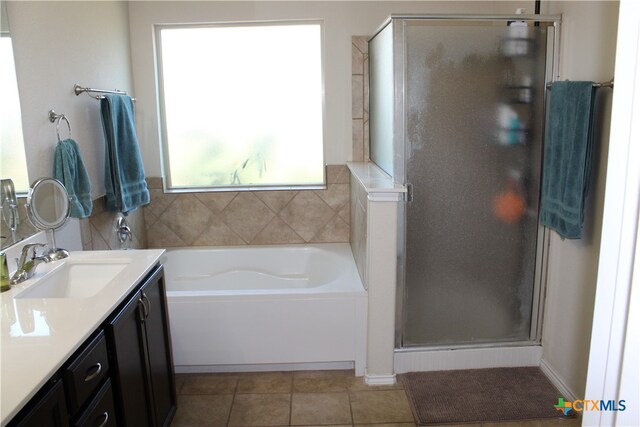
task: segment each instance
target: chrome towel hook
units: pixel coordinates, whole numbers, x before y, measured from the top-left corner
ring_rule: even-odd
[[[56,122],[56,130],[58,141],[59,142],[61,142],[60,133],[60,121],[63,120],[66,122],[68,129],[68,138],[71,138],[71,128],[70,123],[68,119],[65,115],[66,114],[57,114],[54,110],[50,110],[48,114],[49,120],[52,123]]]

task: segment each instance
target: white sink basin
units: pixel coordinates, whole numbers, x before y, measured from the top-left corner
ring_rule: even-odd
[[[102,261],[92,260],[65,261],[61,266],[47,273],[24,291],[14,297],[20,299],[61,298],[90,298],[98,293],[118,276],[127,266],[131,261],[127,259]]]

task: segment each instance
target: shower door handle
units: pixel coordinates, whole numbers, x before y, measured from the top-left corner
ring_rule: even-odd
[[[412,202],[414,198],[413,184],[409,183],[406,184],[406,190],[407,188],[405,199],[406,197],[406,202]]]

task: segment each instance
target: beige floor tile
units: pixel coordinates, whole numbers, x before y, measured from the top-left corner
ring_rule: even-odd
[[[291,425],[325,425],[346,424],[352,422],[351,412],[349,404],[349,396],[347,392],[336,392],[332,393],[294,393],[292,396],[292,404]]]
[[[237,376],[222,375],[213,374],[215,375],[190,375],[186,377],[180,393],[184,395],[225,394],[233,394],[235,391],[238,378]]]
[[[358,424],[375,423],[390,423],[415,422],[404,390],[388,390],[386,391],[359,391],[350,393],[352,411],[354,423]]]
[[[229,426],[280,426],[289,424],[290,414],[290,406],[291,394],[236,394],[233,403],[229,422]]]
[[[176,389],[176,393],[179,394],[180,394],[181,389],[183,386],[186,379],[186,375],[184,374],[177,374],[175,375]]]
[[[292,388],[292,374],[287,372],[270,372],[268,373],[258,373],[239,376],[237,388],[237,393],[290,393]]]
[[[334,370],[326,371],[301,371],[293,373],[293,391],[303,393],[341,392],[347,391],[348,379],[353,375],[352,371]]]
[[[171,425],[175,427],[216,426],[226,426],[228,420],[233,398],[233,395],[202,395],[178,396],[178,409]]]

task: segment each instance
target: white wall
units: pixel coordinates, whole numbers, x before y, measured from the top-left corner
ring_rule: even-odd
[[[48,121],[48,111],[52,109],[59,113],[64,113],[70,120],[73,138],[80,146],[92,185],[92,199],[104,195],[104,142],[99,110],[99,102],[85,95],[76,97],[73,91],[74,83],[99,88],[132,90],[128,26],[128,11],[126,2],[26,2],[8,1],[7,6],[12,35],[20,96],[28,173],[30,181],[53,174],[53,158],[57,139],[55,125]],[[73,219],[61,232],[61,241],[67,242],[67,249],[82,249],[78,221]],[[61,124],[61,138],[66,137],[66,126]]]
[[[524,7],[533,13],[533,1],[508,2],[504,1],[436,2],[429,1],[421,2],[368,1],[344,2],[340,1],[242,2],[189,2],[177,1],[143,2],[134,1],[129,3],[132,62],[135,88],[138,132],[141,142],[147,176],[161,176],[161,167],[157,118],[157,104],[154,67],[153,24],[201,22],[294,19],[323,19],[325,35],[325,117],[326,141],[325,160],[326,164],[340,164],[352,159],[351,143],[352,134],[351,105],[351,35],[371,35],[390,13],[513,13],[517,7]],[[196,90],[185,82],[185,90]]]
[[[584,238],[580,240],[562,240],[552,231],[549,253],[548,278],[542,339],[543,349],[542,361],[564,384],[575,397],[583,399],[587,372],[591,328],[592,324],[604,200],[604,191],[609,137],[608,133],[611,108],[611,90],[599,88],[597,109],[603,117],[599,127],[600,136],[594,143],[594,175],[586,208]],[[551,1],[542,3],[542,13],[563,14],[560,54],[560,79],[579,80],[608,81],[613,77],[618,13],[618,2],[608,1],[563,2]]]
[[[616,86],[613,101],[611,131],[611,144],[609,153],[602,241],[590,352],[587,384],[585,395],[594,400],[623,400],[627,403],[625,411],[588,411],[583,414],[583,425],[619,426],[640,426],[640,384],[640,286],[640,167],[640,106],[637,101],[640,97],[640,3],[635,0],[622,0],[620,5],[619,28],[617,44],[615,82]]]
[[[92,184],[93,199],[104,194],[104,143],[99,111],[99,102],[85,95],[76,97],[73,91],[73,84],[100,88],[132,90],[130,62],[127,7],[125,2],[19,2],[9,1],[8,7],[15,57],[23,120],[23,128],[30,181],[42,176],[51,176],[53,171],[53,156],[57,139],[54,125],[48,121],[47,114],[50,109],[66,114],[72,125],[72,136],[81,148]],[[61,124],[61,137],[65,135],[66,128]]]

